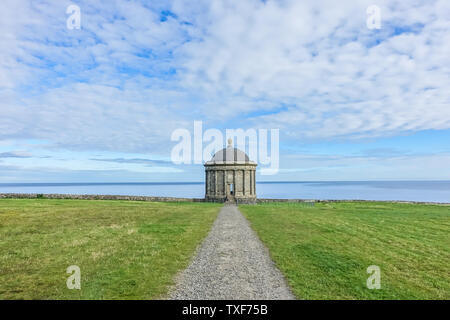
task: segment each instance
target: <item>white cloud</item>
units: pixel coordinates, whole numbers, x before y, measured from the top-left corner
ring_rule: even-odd
[[[25,151],[12,151],[10,152],[0,152],[0,158],[28,158],[32,156],[31,154]]]
[[[401,132],[434,129],[448,129],[450,125],[450,72],[446,66],[450,64],[450,20],[450,3],[443,1],[381,2],[384,29],[379,32],[367,29],[365,23],[365,9],[371,1],[326,1],[304,2],[297,1],[267,2],[254,1],[234,2],[212,1],[206,14],[212,19],[197,19],[209,22],[200,41],[193,41],[180,49],[186,70],[183,75],[186,82],[195,87],[201,86],[208,95],[215,96],[224,92],[254,103],[252,107],[241,109],[232,105],[226,105],[230,116],[239,112],[258,111],[258,98],[276,107],[280,104],[290,105],[288,109],[277,113],[253,118],[251,124],[266,127],[279,127],[294,137],[321,138],[331,138],[345,136],[383,136]],[[217,111],[209,109],[204,112],[208,114]]]
[[[57,147],[81,150],[108,150],[168,154],[170,134],[173,129],[180,127],[190,128],[194,119],[206,121],[208,126],[281,128],[281,139],[324,139],[381,136],[432,129],[450,129],[450,3],[446,1],[376,1],[382,10],[382,29],[378,31],[366,29],[366,9],[373,1],[218,1],[173,1],[170,5],[163,2],[118,1],[105,3],[79,1],[82,14],[82,30],[67,30],[65,9],[71,2],[9,0],[2,2],[0,45],[0,139],[45,139]],[[174,12],[161,20],[163,10]]]

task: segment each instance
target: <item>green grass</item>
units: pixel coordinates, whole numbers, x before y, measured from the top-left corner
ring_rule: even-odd
[[[196,247],[206,235],[218,213],[220,206],[216,204],[204,203],[168,203],[120,201],[64,200],[32,199],[1,199],[0,204],[0,299],[152,299],[164,297],[176,273],[186,267]],[[71,265],[78,265],[81,270],[81,290],[69,290],[66,285],[66,280],[70,275],[65,270]]]
[[[284,274],[298,299],[450,299],[450,207],[434,205],[357,202],[344,202],[342,203],[322,203],[312,207],[306,207],[300,204],[263,204],[254,206],[244,205],[239,207],[270,251],[272,258]],[[381,270],[381,289],[367,289],[366,282],[368,276],[366,270],[369,265],[378,265]]]

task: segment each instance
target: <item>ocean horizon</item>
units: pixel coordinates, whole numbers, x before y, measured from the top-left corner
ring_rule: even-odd
[[[390,181],[262,181],[256,183],[257,198],[294,199],[343,200],[368,200],[438,202],[450,203],[450,180],[402,180],[395,181]],[[79,182],[73,183],[55,182],[53,183],[0,183],[0,193],[37,193],[44,194],[48,193],[71,194],[111,195],[150,196],[196,198],[203,198],[205,191],[204,182]]]

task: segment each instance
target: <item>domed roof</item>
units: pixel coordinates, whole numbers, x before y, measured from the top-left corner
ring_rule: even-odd
[[[231,147],[227,147],[215,153],[215,154],[211,160],[211,161],[216,162],[228,162],[245,161],[249,161],[249,157],[242,151],[236,148]]]
[[[251,161],[246,153],[239,149],[232,147],[231,140],[229,138],[227,148],[223,148],[223,149],[215,153],[211,160],[205,163],[208,165],[215,164],[256,164],[252,161]]]

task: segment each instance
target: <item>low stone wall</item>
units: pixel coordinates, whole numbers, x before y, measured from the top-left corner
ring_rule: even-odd
[[[141,201],[164,202],[204,202],[204,198],[188,198],[166,197],[140,196],[113,195],[89,195],[67,194],[35,194],[7,193],[0,194],[0,198],[33,199],[37,198],[54,199],[68,199],[91,200],[120,200]]]
[[[257,204],[258,203],[263,203],[282,202],[295,203],[312,202],[318,202],[321,200],[307,199],[271,199],[260,198],[256,199]]]
[[[287,203],[327,203],[350,202],[384,202],[388,203],[411,204],[419,204],[440,205],[446,205],[450,206],[450,203],[436,202],[427,202],[413,201],[391,200],[366,200],[350,199],[328,200],[306,199],[269,199],[259,198],[255,201],[258,203],[278,203],[282,202]]]
[[[112,195],[89,195],[67,194],[48,194],[26,193],[0,193],[0,199],[4,198],[15,199],[34,199],[38,198],[53,199],[68,199],[91,200],[120,200],[139,201],[162,202],[209,202],[202,198],[189,198],[167,197],[143,196]],[[322,203],[345,202],[382,202],[393,203],[416,204],[445,205],[450,207],[450,203],[429,202],[407,201],[370,200],[326,200],[304,199],[273,199],[257,198],[256,203],[302,203],[307,204]],[[242,201],[241,203],[255,203],[252,201],[246,202]]]

